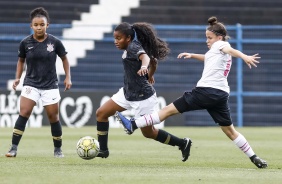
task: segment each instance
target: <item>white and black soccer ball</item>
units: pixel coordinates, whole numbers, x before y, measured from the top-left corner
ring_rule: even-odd
[[[99,142],[94,138],[90,136],[86,136],[81,138],[80,138],[78,142],[76,147],[77,153],[81,158],[87,160],[94,159],[98,154],[100,149]]]

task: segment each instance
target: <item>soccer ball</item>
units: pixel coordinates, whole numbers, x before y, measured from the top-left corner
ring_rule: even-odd
[[[94,138],[90,136],[86,136],[81,138],[80,139],[77,143],[76,150],[77,150],[77,154],[83,159],[88,160],[95,158],[98,154],[100,149],[99,142]]]

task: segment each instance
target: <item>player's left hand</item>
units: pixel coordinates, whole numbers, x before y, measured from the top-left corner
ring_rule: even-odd
[[[72,84],[71,80],[66,78],[64,81],[65,88],[64,91],[69,90],[71,88]]]
[[[248,56],[244,58],[243,59],[250,69],[251,69],[252,66],[257,67],[256,63],[257,65],[259,63],[258,59],[262,58],[258,56],[259,54],[258,53],[251,56]]]

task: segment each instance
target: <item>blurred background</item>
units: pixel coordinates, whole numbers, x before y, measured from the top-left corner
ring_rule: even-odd
[[[179,53],[183,52],[202,53],[207,52],[205,32],[209,16],[215,16],[227,26],[228,33],[231,37],[230,43],[233,47],[249,55],[259,53],[261,57],[260,63],[257,68],[250,69],[239,59],[233,58],[233,63],[229,77],[229,84],[231,89],[230,104],[234,125],[239,127],[246,126],[282,126],[282,95],[281,72],[282,64],[281,60],[282,50],[282,0],[276,0],[220,0],[216,1],[206,0],[82,0],[50,0],[42,3],[36,0],[0,0],[0,127],[12,127],[18,114],[20,86],[16,92],[11,90],[12,82],[15,76],[18,46],[22,39],[32,33],[30,29],[29,12],[36,7],[44,7],[49,13],[51,21],[47,32],[61,39],[66,47],[71,68],[73,86],[69,92],[63,92],[64,73],[60,59],[57,60],[57,70],[62,98],[60,109],[62,124],[71,127],[78,127],[96,125],[95,114],[96,109],[123,86],[123,68],[121,60],[122,51],[116,49],[114,45],[113,32],[114,27],[122,22],[147,22],[153,24],[159,36],[169,44],[172,53],[164,60],[160,62],[155,77],[155,86],[160,102],[160,108],[170,103],[185,92],[191,90],[200,78],[203,70],[203,64],[194,60],[180,60],[176,58]],[[165,121],[164,126],[216,126],[206,111],[194,111],[170,118]],[[40,102],[35,109],[29,121],[29,127],[40,127],[49,124]],[[119,127],[113,116],[110,120],[111,127]],[[133,112],[124,112],[128,117],[132,116]]]

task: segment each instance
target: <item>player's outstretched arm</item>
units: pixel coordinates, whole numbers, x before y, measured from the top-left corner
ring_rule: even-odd
[[[181,53],[176,57],[178,58],[182,58],[187,59],[191,58],[196,59],[202,61],[204,61],[205,57],[203,54],[199,54],[189,53],[183,52],[185,53]]]
[[[222,49],[222,52],[229,54],[234,57],[240,58],[244,60],[244,61],[248,66],[251,69],[252,66],[257,67],[257,65],[255,65],[259,63],[258,59],[260,59],[259,54],[249,55],[247,55],[238,50],[234,49],[231,47],[227,46]]]

